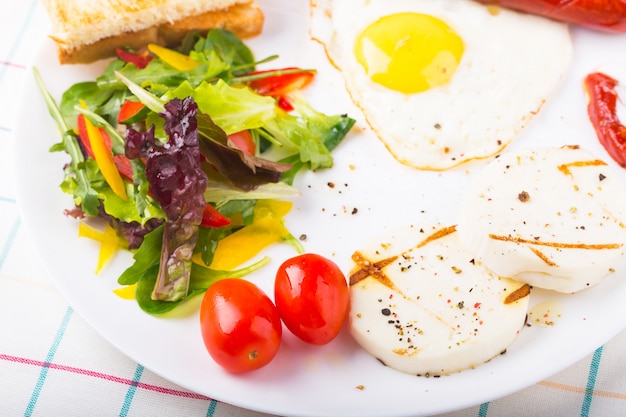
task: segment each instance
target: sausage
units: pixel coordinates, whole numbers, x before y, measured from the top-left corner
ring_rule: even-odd
[[[626,32],[626,0],[477,0],[482,3],[499,5],[508,8],[539,15],[556,20],[574,24],[605,32],[620,33]]]

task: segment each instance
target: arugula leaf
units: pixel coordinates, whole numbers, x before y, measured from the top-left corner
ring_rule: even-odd
[[[121,285],[131,285],[137,283],[145,272],[154,265],[157,265],[157,271],[160,256],[163,233],[163,227],[162,225],[144,236],[143,242],[133,255],[134,263],[123,272],[118,278],[117,282]]]
[[[206,228],[202,227],[199,229],[198,238],[195,250],[199,253],[202,260],[206,266],[210,266],[214,258],[215,251],[217,247],[219,240],[232,231],[232,229],[224,227],[220,228]]]
[[[89,108],[98,108],[107,102],[112,96],[114,92],[100,89],[96,82],[89,81],[77,83],[73,85],[63,93],[59,106],[62,115],[69,126],[77,130],[77,118],[78,112],[75,107],[79,105],[79,101],[83,99]]]
[[[231,32],[223,29],[213,29],[207,33],[206,37],[198,40],[194,46],[194,50],[189,53],[190,57],[199,61],[207,61],[214,55],[227,65],[227,68],[235,68],[232,71],[233,75],[237,75],[243,73],[254,70],[255,66],[253,53],[238,37]]]
[[[334,115],[330,116],[315,110],[309,104],[300,94],[292,93],[288,97],[298,115],[280,112],[275,119],[266,124],[265,128],[273,137],[287,149],[295,150],[296,153],[285,158],[280,161],[292,165],[292,169],[284,174],[283,181],[292,184],[297,173],[305,167],[312,170],[323,168],[329,168],[333,166],[333,159],[330,153],[345,137],[356,121],[346,115]]]

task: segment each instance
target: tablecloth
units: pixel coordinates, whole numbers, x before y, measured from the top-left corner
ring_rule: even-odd
[[[15,168],[13,159],[16,106],[23,78],[33,76],[29,66],[37,45],[50,25],[41,2],[34,0],[2,1],[0,12],[0,416],[171,416],[258,417],[265,414],[228,405],[189,391],[167,381],[125,356],[93,330],[67,303],[57,291],[46,271],[34,255],[33,245],[24,229],[16,199]],[[449,414],[456,417],[467,416],[491,417],[500,416],[626,416],[626,330],[571,367],[533,386],[504,398]]]

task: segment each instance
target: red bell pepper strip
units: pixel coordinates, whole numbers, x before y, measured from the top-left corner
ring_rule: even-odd
[[[269,96],[277,98],[279,107],[288,112],[294,108],[285,97],[289,92],[302,89],[308,85],[314,79],[315,71],[309,70],[303,70],[291,67],[277,70],[258,71],[250,73],[249,75],[255,75],[271,73],[276,73],[266,77],[253,80],[249,83],[250,88],[262,95]]]
[[[277,105],[283,110],[287,112],[290,112],[295,109],[294,108],[288,100],[284,97],[279,97],[277,100]]]
[[[126,156],[121,154],[118,154],[113,156],[114,161],[115,165],[122,176],[126,178],[132,182],[133,180],[133,171],[132,166],[130,160]]]
[[[217,228],[229,225],[230,223],[230,219],[222,214],[210,204],[207,203],[204,209],[200,226],[208,228],[209,227]]]
[[[144,119],[149,111],[149,110],[145,105],[138,101],[126,100],[122,105],[118,114],[118,118],[117,119],[118,123],[125,123],[123,124],[139,122]]]
[[[612,158],[622,167],[626,169],[626,128],[619,120],[616,107],[618,95],[615,89],[618,83],[615,79],[599,72],[588,74],[585,80],[585,85],[589,95],[588,114],[600,142]]]
[[[277,74],[266,77],[257,79],[250,81],[249,86],[259,94],[268,96],[277,97],[283,96],[291,91],[303,89],[311,82],[315,74],[315,71],[309,70],[302,70],[290,67],[278,70],[256,71],[249,75],[255,75],[269,73]]]
[[[81,143],[88,155],[90,157],[95,160],[95,158],[89,138],[84,115],[79,113],[77,120],[77,122],[79,133],[79,138]],[[114,163],[120,174],[131,181],[133,181],[133,170],[130,162],[126,156],[121,154],[113,156]],[[105,129],[98,128],[102,137],[105,147],[111,152],[112,147],[110,138]]]
[[[245,130],[228,135],[229,140],[234,144],[237,149],[248,155],[254,156],[256,153],[256,144],[249,130]]]
[[[94,158],[93,150],[92,150],[87,131],[84,114],[79,114],[77,118],[77,122],[79,134],[79,138],[89,157]],[[106,132],[104,132],[103,138],[107,147],[107,148],[111,148],[110,138]]]
[[[116,48],[116,54],[119,58],[125,62],[134,64],[138,69],[143,69],[151,62],[152,58],[147,52],[140,53],[132,52],[122,48]]]

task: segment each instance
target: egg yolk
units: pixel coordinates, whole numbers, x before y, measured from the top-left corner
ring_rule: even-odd
[[[444,22],[432,16],[418,13],[408,12],[389,15],[383,17],[366,28],[358,37],[355,44],[354,51],[357,60],[364,68],[371,80],[390,89],[409,94],[421,92],[448,83],[460,62],[464,49],[463,40]]]

